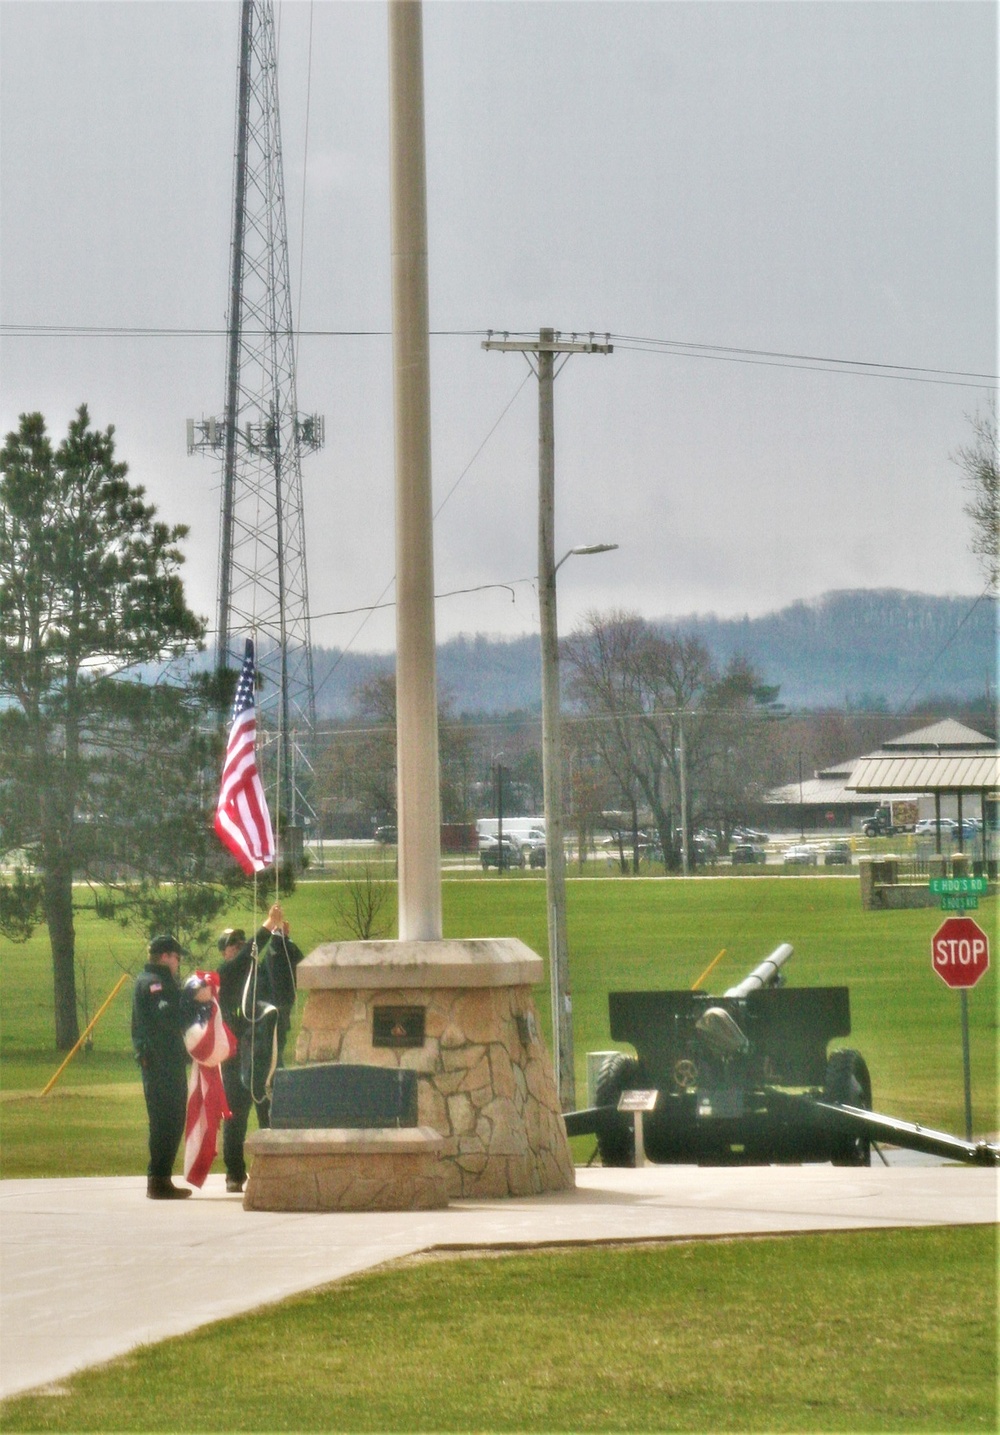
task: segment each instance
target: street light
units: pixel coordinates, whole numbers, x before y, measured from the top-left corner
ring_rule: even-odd
[[[581,556],[597,554],[618,549],[619,545],[615,543],[601,543],[590,545],[578,546],[570,549],[555,566],[554,572],[558,572],[558,570],[569,557],[576,555]]]
[[[542,504],[539,537],[539,597],[542,665],[542,746],[544,809],[546,840],[546,875],[553,1041],[556,1084],[563,1111],[576,1108],[571,991],[566,928],[565,861],[562,815],[559,666],[556,596],[556,573],[569,556],[602,553],[619,548],[617,544],[604,543],[573,547],[556,563],[552,541],[551,498],[549,505]]]

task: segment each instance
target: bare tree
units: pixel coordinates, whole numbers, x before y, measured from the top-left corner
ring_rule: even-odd
[[[379,821],[394,825],[396,818],[396,694],[394,674],[379,674],[361,683],[353,693],[354,720],[349,727],[327,732],[325,749],[317,761],[317,794],[326,811],[349,802]],[[466,821],[469,809],[469,793],[474,775],[473,736],[468,726],[452,720],[450,700],[445,696],[439,698],[440,778],[442,819],[447,822]]]
[[[334,903],[339,916],[352,935],[359,940],[374,940],[386,936],[391,928],[393,914],[390,907],[394,885],[377,872],[371,862],[365,862],[362,872],[351,877],[340,886]]]
[[[777,690],[763,687],[751,667],[737,658],[720,675],[702,641],[679,633],[663,633],[638,615],[617,611],[605,616],[593,613],[564,643],[570,693],[586,716],[592,743],[631,810],[636,833],[640,803],[649,808],[658,831],[666,864],[677,865],[676,823],[681,810],[682,748],[689,837],[697,823],[712,819],[727,831],[746,812],[771,779],[771,764],[765,760],[769,739],[758,720],[774,701]]]
[[[988,584],[995,592],[1000,586],[1000,470],[996,416],[978,414],[970,419],[974,435],[973,442],[958,449],[953,458],[965,474],[965,485],[969,495],[964,510],[973,522],[972,551],[977,557]]]

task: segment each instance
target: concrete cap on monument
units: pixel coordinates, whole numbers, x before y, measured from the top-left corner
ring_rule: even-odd
[[[958,989],[969,988],[975,985],[989,968],[989,944],[987,934],[970,917],[953,917],[944,921],[933,937],[931,946],[932,968],[949,987]]]
[[[357,941],[320,944],[298,967],[299,989],[347,989],[535,986],[544,979],[543,959],[516,938],[481,938],[477,939],[426,941]]]

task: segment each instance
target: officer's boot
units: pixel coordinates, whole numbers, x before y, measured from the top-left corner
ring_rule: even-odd
[[[170,1178],[148,1177],[147,1184],[147,1197],[151,1199],[163,1200],[180,1199],[188,1198],[191,1194],[191,1189],[174,1186]]]

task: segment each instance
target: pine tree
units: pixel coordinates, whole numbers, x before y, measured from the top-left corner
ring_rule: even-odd
[[[188,530],[159,523],[141,488],[128,483],[126,465],[115,458],[114,429],[93,430],[86,407],[81,405],[60,447],[53,450],[42,414],[22,414],[19,429],[8,434],[0,456],[0,852],[26,851],[32,874],[10,888],[0,911],[20,918],[20,933],[29,925],[31,893],[48,928],[52,952],[56,1046],[66,1050],[78,1039],[73,906],[73,877],[85,866],[95,842],[116,820],[100,799],[110,771],[122,779],[128,764],[126,734],[137,699],[131,681],[138,668],[200,643],[205,625],[187,608],[178,569],[183,560],[178,544]]]

